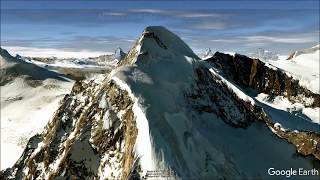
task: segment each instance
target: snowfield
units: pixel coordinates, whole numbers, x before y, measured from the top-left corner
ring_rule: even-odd
[[[313,52],[300,54],[299,55],[292,58],[293,59],[287,60],[287,56],[280,56],[280,59],[276,61],[269,60],[267,62],[276,67],[284,70],[290,74],[293,78],[299,80],[299,84],[304,87],[305,87],[315,93],[319,94],[320,92],[320,81],[319,77],[320,73],[320,62],[319,58],[320,54],[319,49]]]
[[[69,93],[73,85],[74,81],[66,78],[63,75],[38,66],[30,62],[12,56],[5,50],[1,48],[0,58],[1,82],[0,90],[1,104],[1,112],[0,116],[1,122],[1,170],[12,166],[18,159],[21,155],[29,139],[36,134],[41,132],[58,107],[59,101],[63,98],[65,94]]]
[[[41,133],[43,129],[58,107],[60,101],[65,94],[69,93],[73,85],[73,82],[65,82],[49,79],[43,81],[43,85],[34,88],[25,83],[24,79],[18,78],[12,82],[1,87],[1,170],[12,166],[18,159],[21,155],[29,138],[38,133]]]

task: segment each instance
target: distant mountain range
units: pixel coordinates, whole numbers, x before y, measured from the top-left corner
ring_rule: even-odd
[[[300,55],[307,54],[311,54],[316,52],[320,50],[320,44],[317,45],[311,48],[300,50],[294,52],[289,55],[288,60],[290,60]]]

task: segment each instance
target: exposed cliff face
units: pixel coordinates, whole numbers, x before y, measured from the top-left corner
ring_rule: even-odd
[[[235,128],[247,128],[252,123],[257,120],[256,114],[254,114],[252,107],[249,102],[243,102],[224,85],[217,76],[212,75],[208,69],[204,67],[200,66],[195,69],[198,78],[192,92],[186,94],[187,101],[191,106],[194,109],[199,112],[204,112],[217,114],[224,122],[231,126]]]
[[[294,102],[298,102],[303,104],[307,107],[320,107],[320,95],[316,94],[305,88],[299,85],[299,81],[294,79],[290,76],[280,69],[275,68],[266,66],[265,63],[257,59],[252,59],[248,57],[241,55],[237,54],[234,56],[217,52],[212,58],[207,59],[207,62],[211,63],[216,67],[223,72],[228,79],[243,87],[250,88],[254,90],[258,93],[265,93],[274,96],[282,96],[287,97],[290,101]]]
[[[316,132],[284,130],[281,126],[273,122],[261,107],[255,105],[249,101],[246,101],[240,98],[226,86],[217,74],[211,74],[209,69],[204,66],[200,66],[195,69],[198,78],[192,92],[186,94],[186,100],[190,103],[191,107],[200,113],[214,113],[220,116],[225,123],[235,128],[247,129],[254,123],[261,123],[265,125],[275,134],[279,137],[294,145],[299,153],[305,156],[312,155],[320,161],[320,134],[316,133]]]

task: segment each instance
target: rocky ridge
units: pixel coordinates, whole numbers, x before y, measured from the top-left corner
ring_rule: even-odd
[[[208,62],[213,65],[224,74],[227,79],[237,84],[237,85],[255,90],[258,93],[263,93],[268,94],[272,96],[282,96],[287,97],[292,103],[299,102],[303,104],[307,107],[320,107],[320,95],[312,92],[309,90],[299,85],[299,81],[294,79],[289,75],[288,75],[282,70],[277,68],[270,65],[267,65],[263,62],[257,59],[252,59],[248,57],[241,55],[237,54],[234,56],[217,52],[213,57],[206,60]]]

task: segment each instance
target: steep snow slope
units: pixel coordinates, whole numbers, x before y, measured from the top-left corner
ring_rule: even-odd
[[[297,132],[289,130],[284,130],[272,121],[262,108],[255,105],[250,97],[226,78],[222,79],[217,70],[207,68],[207,62],[202,61],[193,52],[180,38],[163,27],[147,27],[127,55],[111,73],[102,81],[77,82],[72,91],[64,100],[52,119],[47,125],[41,137],[33,137],[18,162],[12,167],[3,172],[3,177],[35,179],[73,177],[89,179],[97,178],[124,179],[149,178],[151,171],[163,171],[171,174],[171,179],[270,179],[266,172],[269,167],[282,169],[299,168],[311,169],[319,167],[320,152],[317,148],[317,144],[320,140],[319,134],[312,132]]]
[[[284,70],[290,74],[293,78],[299,80],[299,84],[307,88],[313,92],[316,93],[320,94],[320,86],[319,82],[320,82],[319,76],[320,72],[320,56],[319,45],[318,45],[308,51],[306,50],[302,52],[298,53],[298,52],[288,60],[284,58],[283,58],[277,61],[267,61],[274,66]]]
[[[69,92],[73,84],[73,82],[62,77],[57,73],[44,69],[33,64],[27,63],[13,57],[5,50],[1,49],[0,57],[1,59],[1,89],[0,93],[1,101],[1,154],[1,170],[12,166],[21,155],[27,143],[28,139],[38,133],[40,133],[51,117],[58,106],[58,103],[67,92]]]
[[[122,81],[127,85],[137,98],[137,103],[142,104],[142,109],[147,108],[146,114],[146,118],[137,118],[137,123],[139,131],[137,139],[136,153],[141,157],[141,165],[144,170],[156,170],[158,166],[165,168],[165,163],[158,160],[151,147],[153,137],[148,134],[154,135],[154,132],[146,132],[140,135],[144,130],[139,128],[140,121],[142,126],[158,133],[152,126],[159,124],[160,129],[171,126],[165,121],[160,123],[162,118],[168,119],[181,117],[181,121],[185,120],[184,114],[177,106],[183,106],[184,100],[180,90],[187,88],[190,83],[193,79],[193,70],[192,61],[200,60],[185,43],[175,35],[160,27],[149,27],[144,31],[137,44],[129,53],[129,56],[122,62],[128,62],[133,65],[121,67],[116,71],[112,72],[111,79],[116,79],[116,82]],[[137,57],[130,57],[131,54],[137,54]],[[149,147],[144,147],[144,144],[149,144]],[[139,138],[148,137],[145,139],[139,139]],[[144,143],[138,143],[141,141]]]

